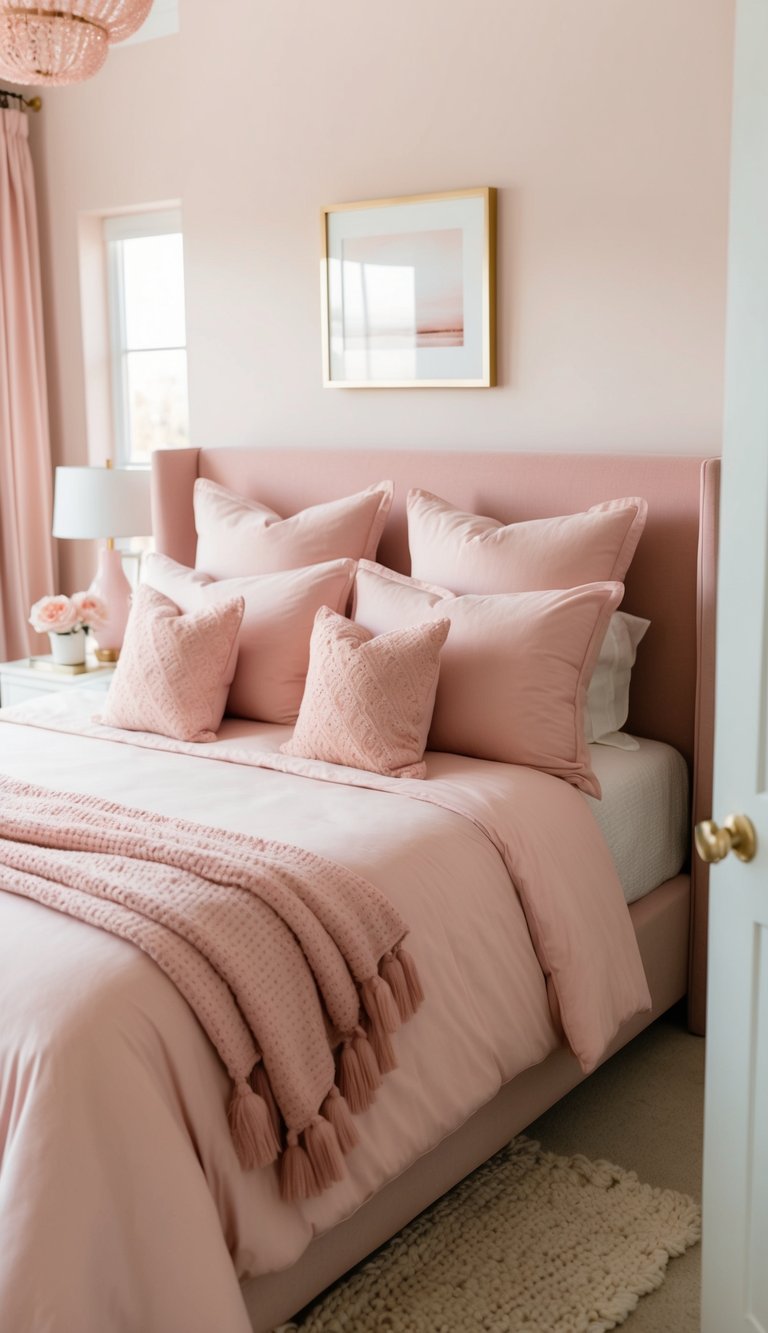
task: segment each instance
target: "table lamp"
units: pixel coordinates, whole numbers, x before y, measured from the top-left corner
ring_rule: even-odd
[[[96,656],[101,661],[116,661],[122,644],[130,606],[131,587],[123,569],[120,552],[115,549],[115,538],[145,536],[151,534],[150,472],[143,469],[114,468],[109,461],[105,468],[68,466],[56,468],[52,536],[67,539],[105,539],[99,551],[98,569],[89,589],[104,600],[108,613],[107,623],[98,630]]]

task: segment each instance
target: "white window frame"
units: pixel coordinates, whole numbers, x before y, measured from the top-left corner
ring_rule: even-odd
[[[125,310],[124,272],[119,255],[119,242],[144,237],[183,233],[181,209],[176,208],[107,217],[103,218],[103,231],[106,259],[110,354],[113,438],[115,463],[119,466],[130,465],[130,424],[126,378],[126,355],[128,351]],[[160,350],[188,350],[186,342],[177,348]]]

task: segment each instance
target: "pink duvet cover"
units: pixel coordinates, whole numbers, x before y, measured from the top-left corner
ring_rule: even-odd
[[[508,1080],[545,1057],[561,1039],[551,1013],[559,1009],[568,1039],[585,1067],[594,1065],[619,1023],[649,1003],[631,926],[608,852],[584,799],[568,783],[530,770],[442,754],[429,756],[427,782],[388,779],[276,754],[287,729],[227,721],[215,745],[196,746],[110,732],[91,723],[94,695],[52,697],[0,713],[0,772],[62,790],[73,790],[303,846],[349,867],[381,888],[406,919],[428,1001],[395,1038],[399,1064],[359,1122],[362,1143],[346,1160],[348,1177],[322,1197],[297,1205],[280,1201],[274,1167],[243,1174],[225,1123],[228,1075],[182,997],[148,958],[126,942],[10,894],[0,896],[0,1330],[24,1333],[244,1333],[250,1327],[236,1279],[287,1267],[316,1235],[334,1225],[464,1121]]]

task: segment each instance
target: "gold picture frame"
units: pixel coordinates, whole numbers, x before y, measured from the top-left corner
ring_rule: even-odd
[[[495,306],[496,191],[492,186],[340,204],[322,208],[322,255],[321,274],[323,381],[327,388],[488,388],[496,383]]]

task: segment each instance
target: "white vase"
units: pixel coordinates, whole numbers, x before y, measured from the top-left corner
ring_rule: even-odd
[[[49,633],[52,657],[54,662],[63,665],[77,665],[85,662],[86,635],[83,628],[79,628],[69,633]]]

